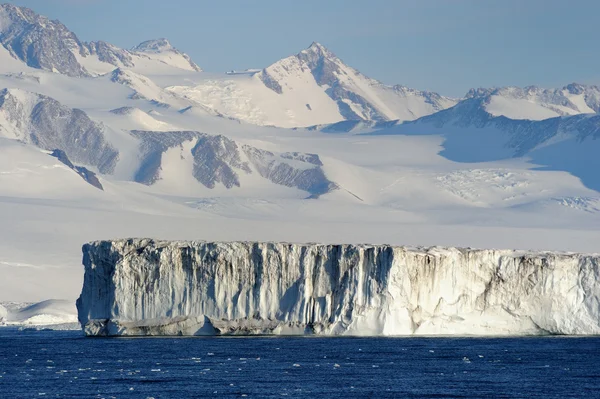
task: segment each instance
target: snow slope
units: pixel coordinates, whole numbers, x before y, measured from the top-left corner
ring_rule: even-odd
[[[75,307],[72,301],[60,300],[47,300],[42,302],[24,306],[18,306],[21,304],[12,304],[13,310],[6,310],[4,318],[0,313],[0,326],[9,326],[38,327],[60,329],[76,329],[79,325]]]
[[[595,190],[600,190],[600,180],[594,171],[600,164],[595,154],[599,151],[600,117],[596,114],[583,114],[566,117],[559,117],[537,121],[512,119],[502,116],[494,116],[485,110],[485,100],[478,98],[471,98],[450,109],[410,122],[378,127],[369,130],[369,134],[443,135],[445,139],[441,154],[451,160],[461,162],[480,162],[521,157],[528,157],[532,163],[549,170],[559,170],[568,172],[578,177],[589,187]]]

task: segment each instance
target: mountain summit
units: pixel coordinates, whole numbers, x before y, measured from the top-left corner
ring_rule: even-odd
[[[182,69],[191,69],[200,73],[201,68],[191,60],[191,58],[186,54],[178,50],[165,38],[161,38],[159,39],[149,40],[143,42],[131,49],[132,52],[145,54],[153,57],[157,57],[164,62],[181,68]]]
[[[0,7],[0,44],[6,48],[13,57],[22,61],[31,67],[51,71],[55,71],[69,76],[78,77],[90,75],[77,60],[77,56],[83,56],[86,52],[85,48],[74,33],[70,32],[60,21],[53,21],[44,16],[40,16],[30,9],[3,3]]]
[[[280,95],[287,91],[299,91],[296,81],[307,71],[311,74],[314,81],[327,96],[336,103],[340,116],[346,120],[412,120],[455,105],[457,100],[441,96],[436,93],[419,91],[400,86],[391,87],[368,77],[353,68],[348,66],[331,51],[318,42],[313,42],[308,48],[293,56],[283,59],[264,69],[259,76],[265,85]]]
[[[30,67],[58,73],[73,77],[87,77],[107,73],[116,67],[135,68],[143,65],[145,69],[164,69],[168,67],[193,71],[200,71],[199,67],[184,53],[177,50],[165,39],[153,40],[142,43],[131,51],[126,50],[102,41],[87,43],[80,41],[77,36],[61,23],[37,14],[30,9],[3,3],[0,7],[0,45],[6,48],[12,57],[22,61]]]
[[[131,51],[136,52],[145,52],[156,53],[173,50],[174,49],[171,43],[165,38],[159,38],[161,39],[148,40],[143,42],[136,46],[131,49]]]

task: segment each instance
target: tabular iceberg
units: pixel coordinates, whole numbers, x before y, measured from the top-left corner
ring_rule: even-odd
[[[150,335],[288,334],[359,335],[421,335],[444,334],[473,335],[574,334],[600,334],[600,255],[449,248],[413,248],[384,245],[340,245],[234,242],[229,243],[156,241],[149,239],[92,242],[83,247],[85,274],[82,292],[77,304],[79,321],[88,336]]]

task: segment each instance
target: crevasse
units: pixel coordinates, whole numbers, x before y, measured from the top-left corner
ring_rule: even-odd
[[[418,335],[454,334],[463,335],[600,334],[600,255],[449,248],[413,248],[384,245],[340,245],[234,242],[229,243],[156,241],[149,239],[92,242],[83,247],[85,273],[82,293],[77,302],[79,318],[86,335],[208,335],[231,334]]]

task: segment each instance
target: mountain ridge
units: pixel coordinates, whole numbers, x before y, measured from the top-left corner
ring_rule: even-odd
[[[141,51],[150,41],[144,42],[135,47],[133,51],[125,50],[104,41],[94,41],[87,43],[82,41],[60,21],[47,18],[28,8],[5,3],[0,5],[0,42],[10,53],[13,57],[22,61],[31,67],[48,71],[61,73],[73,77],[86,77],[95,76],[108,72],[108,66],[134,68],[137,63],[154,62],[181,69],[199,72],[201,69],[191,59],[188,55],[177,50],[169,44],[156,52]]]

